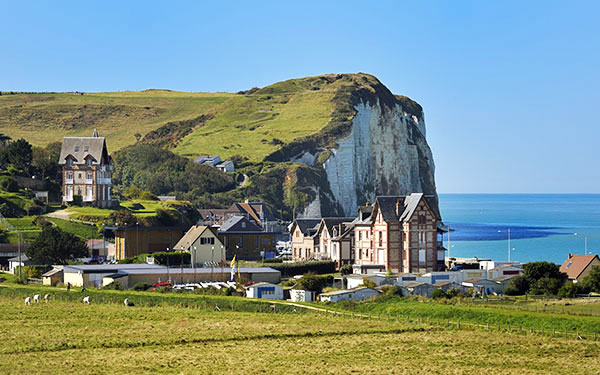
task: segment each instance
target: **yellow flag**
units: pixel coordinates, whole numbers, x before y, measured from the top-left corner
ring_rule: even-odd
[[[236,263],[236,257],[235,255],[230,264],[231,269],[232,268],[234,268]]]

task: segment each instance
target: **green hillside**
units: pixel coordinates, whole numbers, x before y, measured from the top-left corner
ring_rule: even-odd
[[[54,141],[61,141],[64,136],[90,136],[95,127],[107,139],[110,153],[136,143],[136,134],[140,134],[144,143],[156,143],[167,138],[171,144],[165,145],[181,155],[190,157],[201,154],[216,154],[224,158],[236,155],[246,157],[253,162],[258,162],[290,142],[319,133],[333,122],[346,121],[352,118],[351,94],[359,92],[375,95],[375,88],[384,87],[373,75],[360,74],[334,74],[287,80],[263,88],[237,93],[193,93],[164,90],[148,90],[137,92],[79,93],[3,93],[0,97],[0,132],[15,139],[23,137],[35,146],[43,146]]]
[[[54,141],[61,141],[63,136],[90,136],[95,127],[107,140],[110,153],[136,142],[135,133],[143,135],[169,122],[191,119],[210,112],[214,108],[234,95],[226,93],[192,93],[163,90],[147,90],[138,92],[87,93],[82,95],[71,93],[56,93],[8,94],[4,91],[0,97],[0,132],[14,138],[24,138],[34,145],[43,146]]]

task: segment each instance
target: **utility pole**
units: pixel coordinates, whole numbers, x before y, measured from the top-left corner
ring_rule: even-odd
[[[512,261],[511,260],[511,249],[510,240],[511,242],[510,235],[510,228],[508,228],[508,262]]]

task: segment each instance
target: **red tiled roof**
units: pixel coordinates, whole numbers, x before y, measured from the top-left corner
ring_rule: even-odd
[[[571,279],[577,279],[579,276],[588,266],[594,259],[598,258],[598,256],[594,254],[587,255],[575,254],[569,254],[568,258],[561,266],[559,270],[567,275]]]

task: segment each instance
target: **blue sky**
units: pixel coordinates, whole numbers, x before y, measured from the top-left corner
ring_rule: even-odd
[[[428,137],[436,162],[436,178],[439,192],[520,193],[600,193],[598,145],[600,130],[595,110],[599,103],[600,68],[600,1],[472,1],[381,1],[374,5],[364,1],[238,2],[234,1],[120,2],[15,2],[0,3],[0,90],[33,91],[107,91],[164,88],[191,91],[235,91],[291,78],[335,72],[366,72],[376,75],[391,91],[416,99],[425,109]]]

